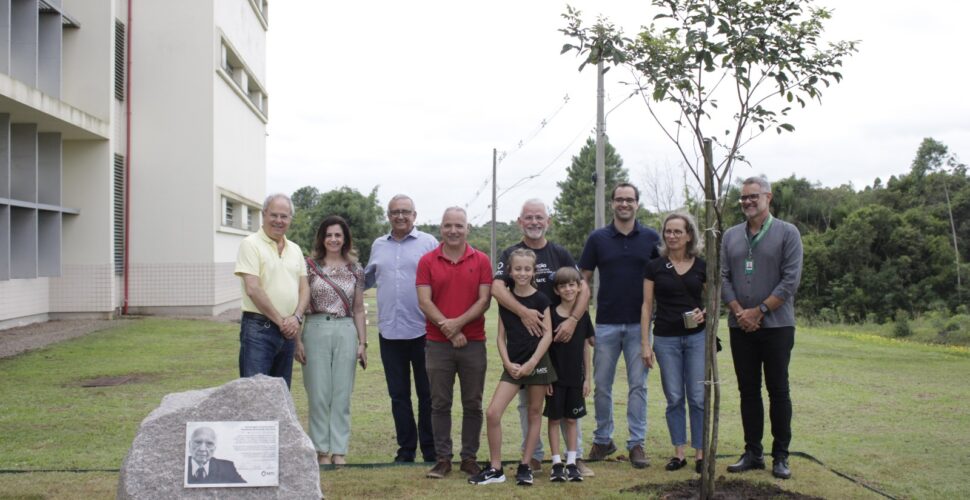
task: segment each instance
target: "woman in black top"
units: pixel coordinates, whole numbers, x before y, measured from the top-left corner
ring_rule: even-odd
[[[654,321],[652,348],[647,334],[643,336],[642,352],[643,360],[648,367],[652,366],[655,354],[660,367],[662,385],[667,402],[666,417],[668,428],[675,451],[665,468],[671,472],[686,466],[685,449],[687,443],[685,401],[689,407],[691,435],[691,446],[695,449],[696,471],[700,472],[703,454],[704,376],[705,333],[704,312],[701,307],[706,277],[706,264],[699,256],[702,244],[696,223],[690,214],[679,212],[668,214],[663,223],[663,241],[660,247],[660,257],[649,262],[644,269],[644,300],[641,313],[641,332],[650,332],[650,321]],[[656,301],[656,318],[652,317],[655,297]]]

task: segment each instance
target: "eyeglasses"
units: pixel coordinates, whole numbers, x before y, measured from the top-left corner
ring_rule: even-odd
[[[410,210],[393,210],[388,212],[389,216],[392,217],[407,217],[411,216],[414,212]]]
[[[738,201],[739,203],[743,203],[746,201],[758,201],[762,193],[755,193],[751,194],[745,195],[740,196],[739,200]]]
[[[632,205],[637,203],[637,200],[634,198],[613,198],[613,202],[617,204],[627,204]]]
[[[671,236],[682,236],[687,233],[686,232],[682,230],[678,229],[668,229],[664,230],[664,235]]]

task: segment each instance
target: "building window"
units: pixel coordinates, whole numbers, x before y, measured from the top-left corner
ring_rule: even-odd
[[[234,209],[235,205],[232,200],[231,200],[223,196],[222,201],[222,225],[229,227],[234,227]]]
[[[225,228],[231,228],[251,232],[255,232],[258,228],[257,218],[252,214],[259,214],[260,208],[252,203],[240,200],[229,195],[223,195],[221,198],[221,225]]]
[[[115,79],[114,84],[115,98],[123,102],[125,98],[126,47],[126,26],[121,22],[116,20],[115,27],[115,70],[114,75]]]
[[[268,28],[268,0],[248,0],[258,20],[262,26],[264,30]]]
[[[233,88],[259,115],[265,121],[268,114],[268,98],[265,89],[242,60],[238,54],[227,41],[223,40],[221,47],[219,69],[224,78]]]
[[[121,276],[124,270],[124,264],[125,242],[124,234],[125,228],[124,224],[125,220],[125,157],[116,153],[114,156],[113,181],[113,220],[114,238],[113,242],[114,258],[114,271],[116,275]]]

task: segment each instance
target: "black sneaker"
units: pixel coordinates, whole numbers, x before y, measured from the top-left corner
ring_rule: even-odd
[[[533,474],[531,469],[529,465],[519,463],[516,474],[516,481],[517,485],[521,485],[530,486],[533,484]]]
[[[468,482],[471,484],[483,485],[495,483],[503,483],[506,479],[502,470],[493,468],[494,467],[489,466],[476,475],[469,477]]]
[[[566,467],[566,474],[570,482],[583,482],[583,476],[580,470],[577,465],[573,464],[567,464]]]
[[[556,463],[552,465],[552,469],[550,475],[550,482],[566,482],[566,474],[564,465],[561,463]]]

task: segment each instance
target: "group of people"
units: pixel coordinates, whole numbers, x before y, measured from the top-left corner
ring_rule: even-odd
[[[502,414],[516,397],[522,434],[521,457],[514,480],[520,485],[531,485],[545,458],[540,429],[543,415],[547,417],[552,481],[580,481],[595,474],[583,460],[580,418],[587,414],[585,400],[593,388],[595,428],[588,460],[602,460],[615,452],[612,387],[620,354],[624,355],[627,379],[627,452],[634,468],[650,465],[644,447],[647,426],[647,373],[659,364],[673,455],[664,467],[672,471],[687,466],[687,416],[697,472],[702,469],[706,322],[718,317],[705,311],[706,263],[699,257],[704,243],[694,218],[683,211],[667,215],[659,233],[638,222],[639,192],[633,184],[619,183],[612,191],[613,222],[590,233],[578,264],[564,248],[545,239],[550,217],[542,200],[526,201],[518,218],[523,240],[503,252],[493,272],[489,257],[467,243],[469,231],[465,210],[455,206],[444,210],[439,241],[414,227],[417,213],[411,197],[395,195],[387,206],[391,232],[374,240],[366,268],[356,262],[350,230],[343,218],[331,215],[320,224],[308,259],[285,235],[293,214],[292,202],[283,194],[269,196],[264,204],[261,230],[242,241],[235,271],[242,279],[244,291],[240,335],[240,377],[261,373],[284,378],[289,387],[293,358],[304,365],[304,381],[309,403],[309,432],[321,464],[345,464],[350,432],[350,400],[357,363],[366,368],[368,346],[362,296],[365,289],[377,286],[379,344],[397,437],[396,462],[413,462],[420,456],[432,466],[426,477],[442,478],[453,469],[452,408],[456,377],[462,406],[460,468],[474,485],[506,481],[501,464]],[[740,395],[745,452],[728,472],[765,468],[762,443],[764,412],[761,394],[762,372],[769,395],[774,476],[787,479],[791,421],[788,366],[794,341],[794,296],[800,280],[802,249],[797,228],[770,215],[771,186],[764,178],[754,177],[743,181],[739,203],[747,221],[726,231],[722,240],[720,293],[729,311],[730,340]],[[494,297],[499,306],[499,323],[495,328],[502,373],[483,418],[483,397],[487,365],[485,313]],[[486,425],[490,459],[483,469],[477,459],[483,420]],[[600,274],[594,325],[587,310],[594,270]],[[418,397],[417,419],[411,401],[412,379]]]

